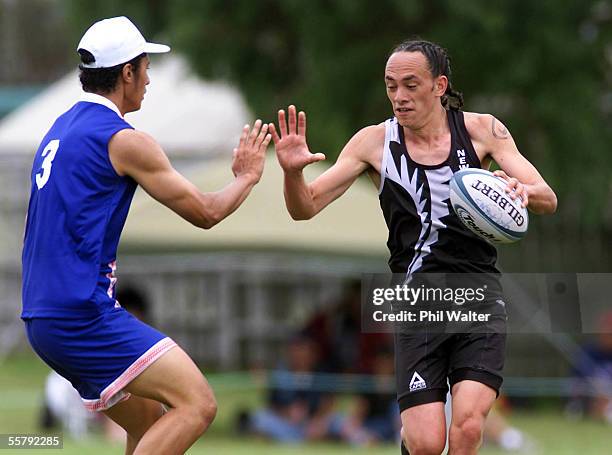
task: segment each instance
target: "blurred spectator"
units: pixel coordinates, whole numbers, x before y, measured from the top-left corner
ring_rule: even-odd
[[[45,380],[44,393],[44,401],[41,420],[41,427],[46,430],[54,428],[61,425],[62,429],[68,433],[73,439],[81,439],[87,435],[89,427],[94,419],[94,414],[87,411],[83,404],[79,394],[69,381],[54,371],[51,371]]]
[[[602,419],[612,424],[612,311],[604,314],[599,323],[599,333],[594,341],[585,345],[582,349],[574,362],[572,374],[574,381],[573,396],[569,402],[567,408],[568,413],[574,416],[579,415],[586,415],[598,419]]]
[[[251,415],[244,413],[239,417],[239,432],[251,432],[284,442],[298,442],[306,440],[341,439],[356,445],[369,445],[382,441],[396,440],[399,430],[399,413],[394,391],[392,341],[389,334],[361,333],[361,282],[356,280],[349,283],[338,303],[315,314],[300,332],[287,346],[286,359],[270,376],[271,387],[266,408],[255,412]],[[324,372],[372,374],[373,378],[373,390],[361,394],[357,397],[353,411],[346,417],[336,412],[334,396],[320,391],[326,388],[325,377],[318,374]]]
[[[299,334],[288,343],[285,361],[271,374],[272,387],[269,394],[267,407],[254,412],[251,417],[245,414],[241,417],[242,429],[282,442],[295,443],[307,440],[319,440],[337,435],[340,430],[340,418],[334,411],[335,406],[333,397],[313,388],[314,374],[318,371],[319,354],[316,344],[308,337]]]
[[[378,350],[391,345],[389,334],[381,333],[363,333],[361,327],[361,282],[356,279],[347,284],[345,290],[338,303],[317,313],[308,321],[303,330],[317,345],[319,350],[322,354],[320,365],[324,371],[347,373],[362,373],[371,371],[373,366],[374,358]]]
[[[354,409],[346,419],[342,427],[341,434],[344,439],[353,444],[370,446],[382,442],[393,442],[398,441],[401,424],[395,389],[394,368],[394,357],[391,348],[382,348],[374,355],[371,372],[374,390],[357,395]]]

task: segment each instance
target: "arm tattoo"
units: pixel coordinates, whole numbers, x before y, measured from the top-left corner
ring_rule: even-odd
[[[503,124],[499,123],[500,127],[496,132],[496,124],[497,120],[493,115],[492,117],[491,130],[494,137],[498,139],[506,139],[510,136],[507,129]]]

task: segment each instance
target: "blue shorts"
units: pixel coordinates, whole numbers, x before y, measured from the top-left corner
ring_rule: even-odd
[[[115,404],[129,398],[129,394],[122,389],[163,354],[176,345],[174,341],[136,318],[122,308],[116,308],[107,312],[85,319],[64,319],[42,318],[25,319],[27,337],[35,352],[55,371],[70,381],[73,386],[79,393],[87,409],[94,411],[106,410]]]

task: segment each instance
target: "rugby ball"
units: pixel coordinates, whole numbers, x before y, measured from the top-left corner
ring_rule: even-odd
[[[520,198],[512,199],[505,190],[507,184],[505,180],[486,170],[475,168],[468,168],[456,172],[450,180],[450,200],[452,208],[465,226],[473,232],[493,244],[499,244],[516,242],[524,237],[528,228],[528,212],[526,208],[521,207],[522,202]]]

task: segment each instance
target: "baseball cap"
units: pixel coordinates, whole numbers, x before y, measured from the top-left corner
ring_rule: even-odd
[[[102,20],[95,23],[85,32],[77,47],[77,51],[81,49],[86,50],[94,56],[94,62],[80,65],[84,68],[109,68],[129,61],[143,53],[164,53],[170,51],[170,47],[166,45],[147,42],[136,26],[125,15]]]

